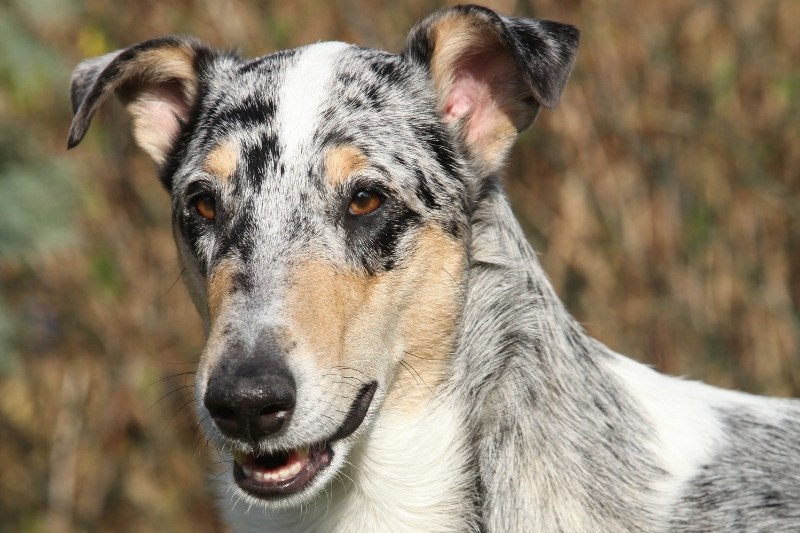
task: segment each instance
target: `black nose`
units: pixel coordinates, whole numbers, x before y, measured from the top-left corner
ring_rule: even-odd
[[[276,343],[261,340],[249,353],[239,350],[229,351],[217,365],[211,370],[204,398],[204,404],[219,430],[225,435],[255,444],[262,438],[279,432],[290,419],[296,401],[296,389],[293,377],[285,363],[283,354],[276,350]]]

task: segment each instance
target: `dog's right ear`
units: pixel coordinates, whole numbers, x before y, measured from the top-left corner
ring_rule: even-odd
[[[199,56],[211,52],[207,46],[193,39],[173,37],[166,37],[146,41],[128,48],[80,63],[73,72],[71,84],[71,97],[74,116],[69,132],[68,149],[76,146],[83,138],[97,109],[112,92],[116,93],[133,117],[133,129],[135,141],[159,165],[163,164],[195,102],[198,84],[197,64]]]
[[[434,13],[416,25],[409,34],[401,56],[423,66],[428,72],[438,99],[439,112],[443,120],[464,143],[473,162],[487,175],[500,169],[517,134],[531,125],[541,105],[551,109],[558,101],[574,64],[580,33],[574,26],[550,21],[502,17],[490,10],[474,4],[443,9]]]

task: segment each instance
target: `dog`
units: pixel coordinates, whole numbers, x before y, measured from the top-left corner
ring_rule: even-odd
[[[505,17],[475,5],[440,10],[414,26],[400,55],[338,43],[321,43],[249,60],[184,37],[160,38],[81,63],[73,73],[71,92],[74,112],[68,146],[80,143],[97,108],[114,92],[132,114],[134,139],[158,166],[161,182],[171,195],[174,235],[187,286],[204,324],[207,341],[196,375],[196,404],[202,429],[226,461],[214,480],[224,518],[234,531],[538,531],[601,532],[800,531],[800,401],[760,398],[663,375],[615,353],[587,335],[561,304],[512,212],[498,176],[517,134],[531,125],[540,108],[556,106],[573,67],[580,35],[575,27],[555,22]]]

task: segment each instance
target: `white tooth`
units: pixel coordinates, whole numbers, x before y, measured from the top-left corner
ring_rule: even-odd
[[[295,462],[285,469],[284,474],[285,472],[284,478],[288,478],[296,476],[302,469],[302,464],[299,462]]]
[[[293,462],[283,467],[277,471],[273,474],[277,480],[286,480],[291,478],[297,475],[301,471],[303,464],[299,461],[293,461]]]
[[[243,454],[234,454],[234,458],[240,465],[245,476],[259,482],[281,482],[293,478],[302,470],[303,466],[307,463],[310,451],[309,446],[304,446],[295,450],[294,455],[287,464],[275,470],[269,470],[251,464],[247,466],[247,455]]]

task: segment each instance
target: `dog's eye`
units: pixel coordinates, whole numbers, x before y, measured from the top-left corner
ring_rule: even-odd
[[[348,210],[349,214],[359,216],[368,214],[373,212],[381,206],[385,198],[379,193],[369,189],[363,189],[358,191],[352,196]]]
[[[210,194],[203,194],[196,197],[193,201],[196,212],[202,217],[212,222],[216,216],[216,202],[214,196]]]

